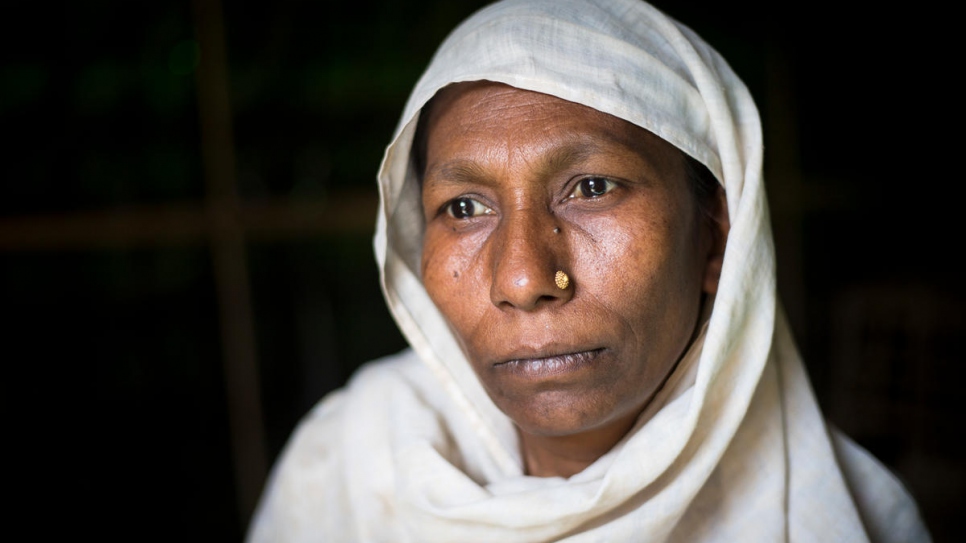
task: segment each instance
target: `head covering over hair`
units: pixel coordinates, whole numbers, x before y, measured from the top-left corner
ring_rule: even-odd
[[[774,254],[762,173],[762,136],[759,115],[747,89],[718,54],[689,29],[640,0],[506,0],[480,10],[451,32],[414,88],[379,172],[380,201],[374,245],[388,306],[413,349],[364,366],[346,387],[328,396],[302,422],[274,470],[250,530],[249,541],[412,541],[416,542],[649,541],[928,541],[916,507],[898,481],[862,449],[828,428],[818,408],[776,295]],[[627,437],[593,464],[571,478],[526,476],[513,423],[491,402],[421,281],[420,266],[424,221],[411,152],[420,110],[442,88],[453,83],[480,80],[498,82],[588,106],[647,129],[706,166],[726,190],[730,226],[717,295],[702,331]]]

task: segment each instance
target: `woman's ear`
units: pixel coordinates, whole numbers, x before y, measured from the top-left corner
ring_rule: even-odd
[[[703,291],[709,294],[717,293],[726,245],[730,227],[726,195],[723,187],[719,184],[714,195],[712,208],[705,221],[710,231],[711,244],[708,251],[703,284]]]

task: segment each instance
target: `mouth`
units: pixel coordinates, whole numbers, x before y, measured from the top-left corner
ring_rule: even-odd
[[[531,379],[538,379],[551,377],[580,370],[592,365],[605,349],[600,348],[591,350],[565,353],[529,358],[512,359],[494,364],[494,369],[507,372]]]

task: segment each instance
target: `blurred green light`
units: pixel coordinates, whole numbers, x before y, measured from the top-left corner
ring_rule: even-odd
[[[187,39],[176,44],[172,49],[169,58],[169,68],[172,73],[176,75],[187,75],[193,72],[198,65],[200,60],[200,48],[196,41],[192,39]]]

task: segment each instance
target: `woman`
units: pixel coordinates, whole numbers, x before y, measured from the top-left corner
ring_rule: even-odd
[[[914,504],[897,480],[862,449],[826,428],[775,295],[774,261],[764,188],[760,120],[749,94],[721,57],[691,31],[639,0],[522,0],[499,2],[473,15],[448,37],[415,87],[380,171],[381,204],[374,242],[388,304],[413,349],[363,367],[345,389],[328,396],[301,424],[273,473],[248,536],[255,541],[929,541]]]

